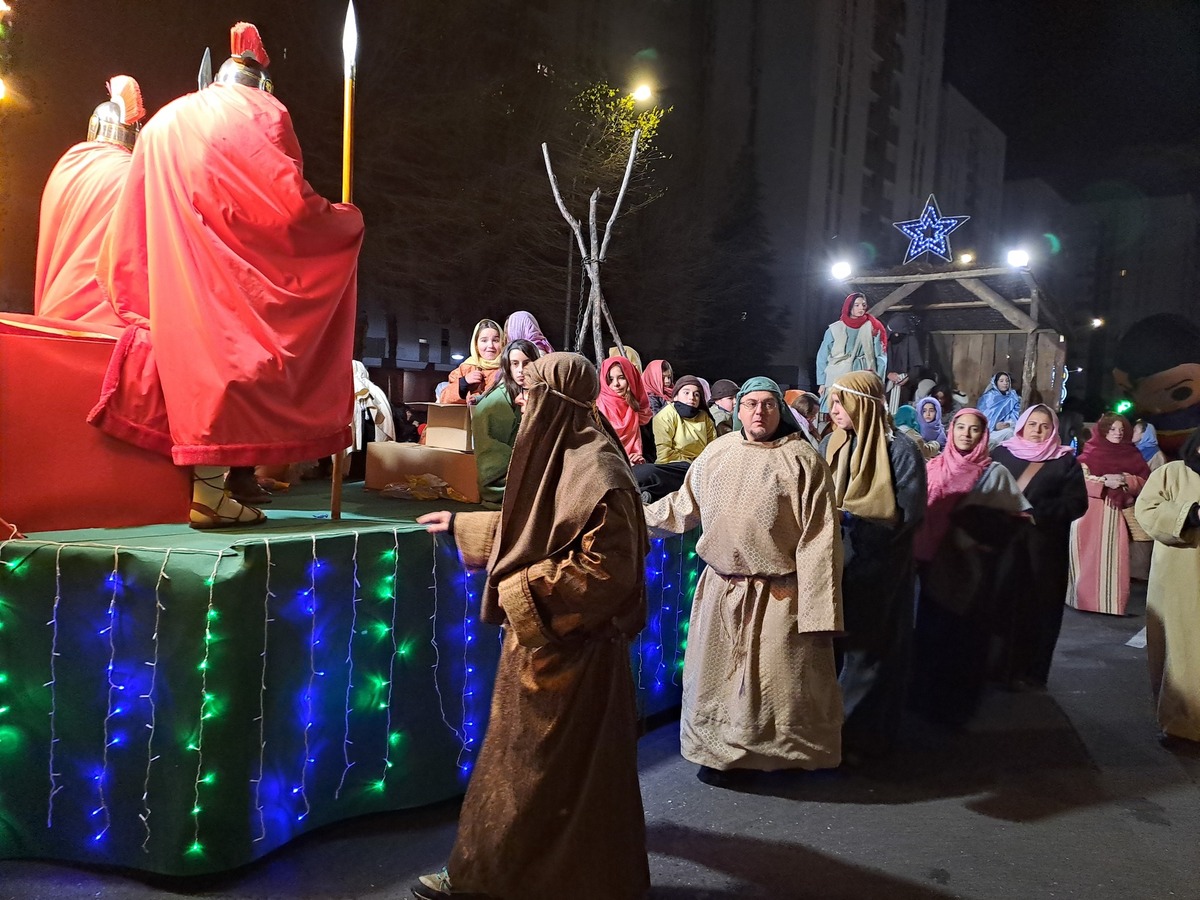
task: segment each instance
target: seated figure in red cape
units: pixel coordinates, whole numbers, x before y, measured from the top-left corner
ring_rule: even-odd
[[[223,487],[228,467],[280,464],[332,455],[350,446],[354,399],[351,365],[355,317],[357,260],[364,229],[357,207],[325,201],[305,180],[300,149],[287,109],[272,95],[268,56],[255,26],[240,22],[232,28],[232,52],[212,85],[168,103],[144,127],[98,260],[98,278],[127,328],[113,355],[99,402],[88,419],[115,437],[170,455],[178,466],[195,466],[190,524],[198,529],[255,524],[266,518],[260,510],[234,500]]]
[[[44,189],[41,201],[33,314],[52,318],[118,326],[123,324],[96,280],[96,262],[105,230],[130,167],[132,153],[145,113],[139,82],[127,75],[116,75],[106,84],[110,99],[97,106],[89,121],[86,141],[72,145],[53,167]]]

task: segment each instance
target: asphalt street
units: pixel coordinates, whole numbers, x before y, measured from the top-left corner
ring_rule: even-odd
[[[1200,759],[1176,755],[1157,745],[1143,651],[1125,644],[1143,625],[1144,596],[1136,587],[1132,616],[1117,618],[1068,611],[1047,694],[991,692],[975,724],[956,734],[909,721],[902,749],[889,760],[850,772],[766,775],[738,790],[715,789],[696,780],[694,767],[679,756],[677,725],[667,722],[641,739],[640,763],[655,900],[726,898],[1088,898],[1200,897]],[[260,898],[402,898],[416,875],[441,867],[453,839],[457,802],[411,811],[369,817],[326,827],[236,872],[191,881],[25,860],[0,861],[0,897],[13,900],[142,899],[178,896],[256,900]]]

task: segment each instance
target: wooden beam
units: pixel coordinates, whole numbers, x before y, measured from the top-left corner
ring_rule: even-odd
[[[1023,331],[1032,332],[1038,328],[1038,323],[1031,317],[1005,298],[981,282],[973,278],[962,278],[957,282],[967,290],[982,300]]]
[[[920,283],[932,281],[951,280],[988,277],[1013,273],[1013,269],[1005,267],[970,270],[959,270],[935,273],[879,276],[864,276],[848,279],[845,283],[849,285],[898,284],[916,282]]]
[[[869,310],[869,314],[878,317],[888,310],[908,297],[922,285],[916,282],[910,282],[899,287],[890,293],[882,300]]]
[[[988,303],[981,301],[940,301],[924,306],[911,305],[907,304],[893,307],[893,311],[930,311],[954,309],[977,309],[992,308]],[[1029,303],[1027,299],[1013,301],[1018,304]]]
[[[1036,371],[1037,333],[1034,329],[1027,333],[1025,345],[1025,355],[1023,367],[1023,379],[1021,395],[1021,405],[1023,409],[1028,406]]]

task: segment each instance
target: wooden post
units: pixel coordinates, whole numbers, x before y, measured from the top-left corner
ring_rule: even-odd
[[[603,295],[600,283],[600,271],[631,176],[636,156],[640,130],[635,130],[632,137],[630,151],[621,186],[601,240],[597,218],[597,207],[600,191],[598,187],[589,198],[588,237],[586,243],[581,223],[567,209],[551,164],[547,143],[542,144],[543,157],[555,200],[561,214],[571,228],[581,255],[581,267],[587,274],[590,284],[587,306],[577,325],[575,350],[580,353],[590,324],[596,364],[600,365],[605,355],[602,324],[606,323],[620,352],[624,354],[624,348]]]

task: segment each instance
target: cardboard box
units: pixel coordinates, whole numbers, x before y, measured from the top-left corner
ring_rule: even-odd
[[[466,452],[473,451],[471,420],[471,406],[463,404],[451,404],[429,403],[427,407],[427,424],[424,444],[429,447]]]
[[[476,463],[473,453],[408,443],[390,442],[370,442],[366,448],[365,488],[378,491],[405,475],[418,475],[431,474],[439,477],[473,503],[480,501]]]

